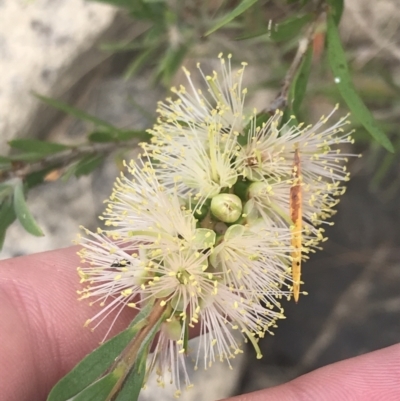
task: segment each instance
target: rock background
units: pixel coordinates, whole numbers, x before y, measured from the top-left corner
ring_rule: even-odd
[[[400,208],[395,196],[386,198],[378,191],[370,191],[374,149],[369,149],[361,159],[352,162],[353,178],[340,205],[335,226],[330,229],[328,241],[324,251],[315,255],[304,267],[304,288],[311,295],[302,297],[298,305],[290,303],[286,307],[287,319],[279,324],[275,337],[265,338],[261,344],[265,358],[256,360],[251,349],[237,362],[233,373],[220,364],[205,372],[197,371],[194,380],[198,385],[180,398],[184,401],[195,400],[212,400],[278,384],[323,365],[389,345],[400,341],[400,255],[399,238]],[[0,7],[0,150],[5,153],[7,139],[27,136],[50,139],[68,143],[82,140],[89,127],[43,106],[29,94],[32,90],[56,98],[61,97],[120,127],[144,128],[149,126],[157,100],[164,97],[164,89],[151,86],[145,74],[127,83],[119,77],[127,61],[124,55],[111,56],[98,50],[99,42],[137,36],[145,27],[139,24],[131,25],[127,17],[108,6],[79,0],[34,0],[2,0]],[[110,160],[90,176],[70,180],[67,185],[59,182],[42,185],[29,193],[29,206],[46,234],[45,238],[36,238],[29,235],[16,223],[9,229],[0,259],[67,246],[75,236],[79,223],[93,229],[97,224],[96,216],[101,213],[103,200],[109,195],[117,170]],[[397,0],[373,1],[353,0],[348,2],[341,30],[354,58],[361,64],[374,57],[383,60],[387,68],[397,70],[400,57],[400,18]],[[143,394],[143,400],[167,400],[169,392],[151,385]],[[254,101],[266,104],[273,94],[264,91]],[[254,70],[253,80],[259,75]]]

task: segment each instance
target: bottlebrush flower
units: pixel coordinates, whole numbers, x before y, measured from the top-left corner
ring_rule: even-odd
[[[152,143],[143,146],[147,155],[157,161],[157,174],[168,189],[178,187],[178,192],[183,196],[189,194],[211,199],[215,203],[215,197],[233,193],[240,197],[246,217],[224,221],[228,223],[252,224],[252,220],[262,219],[265,230],[285,228],[289,233],[285,245],[292,248],[291,254],[293,269],[299,271],[301,259],[306,259],[309,252],[324,240],[322,224],[334,214],[338,198],[345,190],[343,183],[350,179],[346,169],[349,154],[341,154],[340,145],[352,143],[351,134],[344,131],[344,126],[348,123],[345,116],[332,125],[328,124],[336,108],[326,117],[322,117],[315,126],[294,123],[293,117],[282,125],[283,112],[278,111],[268,119],[265,113],[260,115],[254,110],[247,112],[244,102],[247,90],[241,86],[244,72],[243,66],[235,75],[228,56],[228,64],[220,54],[222,73],[213,72],[211,77],[200,71],[208,91],[208,96],[194,86],[189,73],[185,70],[191,89],[190,95],[184,87],[174,91],[178,99],[167,99],[166,103],[160,103],[158,109],[160,116],[154,128],[150,131],[154,136]],[[211,217],[220,219],[211,208]]]
[[[120,175],[102,218],[107,229],[95,233],[85,230],[86,236],[80,238],[83,265],[78,270],[82,282],[88,284],[81,292],[81,298],[89,298],[104,308],[86,323],[96,322],[94,328],[113,312],[116,320],[123,307],[141,308],[146,303],[158,303],[163,317],[160,334],[149,369],[157,366],[161,386],[168,374],[180,393],[182,371],[184,384],[191,385],[185,366],[185,359],[190,350],[187,342],[189,327],[199,326],[201,347],[197,349],[196,366],[200,363],[200,352],[204,352],[203,360],[206,367],[218,359],[229,361],[243,350],[229,329],[239,330],[245,339],[251,341],[260,356],[256,338],[262,337],[284,317],[281,298],[299,297],[301,263],[324,240],[322,224],[334,214],[334,208],[349,176],[346,170],[347,154],[340,153],[340,145],[352,142],[350,134],[345,132],[346,117],[331,126],[326,125],[334,112],[313,126],[294,125],[292,120],[282,124],[282,113],[278,112],[263,123],[255,110],[247,113],[244,102],[247,91],[242,85],[245,62],[236,73],[232,69],[229,55],[228,62],[220,55],[221,69],[208,76],[198,67],[208,93],[195,88],[188,71],[184,70],[190,84],[190,92],[183,87],[173,90],[177,99],[159,103],[157,124],[150,131],[154,136],[150,144],[142,144],[146,156],[136,163],[125,164],[131,176]]]
[[[177,99],[167,98],[165,102],[159,102],[157,110],[159,115],[158,122],[153,129],[149,131],[156,138],[163,137],[190,137],[204,142],[208,140],[206,125],[214,124],[217,119],[223,131],[231,130],[235,132],[242,132],[248,121],[243,109],[247,89],[242,87],[242,80],[247,63],[243,63],[240,69],[234,72],[231,65],[231,55],[228,56],[227,63],[221,52],[218,57],[220,61],[220,67],[218,71],[213,71],[211,75],[205,75],[198,62],[197,67],[205,83],[206,94],[200,88],[196,88],[191,78],[191,73],[183,67],[189,86],[189,91],[182,85],[178,88],[173,87],[171,90]]]
[[[210,77],[200,71],[209,93],[209,98],[195,87],[186,70],[191,90],[190,95],[183,87],[176,93],[178,99],[159,104],[160,117],[152,132],[155,136],[151,145],[143,145],[148,155],[158,161],[157,174],[166,187],[178,186],[180,194],[196,193],[200,196],[212,198],[221,192],[236,191],[239,186],[248,188],[242,195],[244,203],[251,200],[246,206],[249,213],[253,206],[266,221],[267,227],[273,222],[280,227],[292,225],[289,203],[290,191],[294,185],[293,168],[296,151],[301,165],[301,175],[299,183],[302,192],[303,224],[306,233],[313,235],[315,244],[321,240],[323,230],[315,227],[332,216],[339,197],[345,190],[343,183],[349,179],[346,164],[351,154],[341,153],[339,145],[352,143],[351,135],[343,130],[348,123],[345,116],[331,126],[327,125],[336,108],[326,117],[322,117],[315,126],[294,125],[292,120],[281,126],[282,112],[278,111],[264,123],[259,123],[257,113],[253,110],[247,113],[244,102],[247,90],[241,86],[245,68],[240,68],[237,74],[233,72],[229,56],[227,61],[220,55],[222,73],[215,72]]]
[[[223,188],[231,188],[237,180],[237,173],[234,160],[237,154],[236,134],[231,131],[221,132],[222,125],[218,118],[216,122],[207,124],[203,127],[207,140],[203,140],[195,135],[199,133],[193,124],[186,128],[187,136],[163,137],[154,138],[151,144],[144,143],[142,146],[148,156],[158,161],[155,165],[156,173],[162,183],[168,188],[176,188],[181,197],[189,194],[206,198],[211,198],[221,192]]]
[[[229,331],[228,327],[238,330],[257,347],[255,336],[261,336],[273,326],[277,319],[283,318],[282,307],[274,299],[287,295],[282,288],[287,277],[287,266],[285,271],[285,251],[281,249],[277,236],[270,232],[271,240],[261,235],[252,234],[242,238],[242,244],[235,249],[233,228],[220,235],[219,245],[215,246],[217,236],[215,222],[209,226],[209,213],[198,214],[200,206],[205,207],[204,198],[181,200],[176,191],[161,185],[151,162],[147,160],[138,164],[131,162],[128,167],[132,177],[122,176],[118,179],[103,217],[107,230],[99,229],[94,233],[84,229],[85,235],[80,237],[82,265],[77,269],[82,281],[88,285],[80,293],[82,299],[91,299],[93,304],[98,303],[103,309],[87,321],[86,325],[94,324],[93,330],[109,315],[114,313],[116,320],[123,308],[128,307],[139,309],[148,302],[160,302],[166,309],[166,316],[150,367],[158,367],[160,385],[165,375],[169,373],[179,392],[181,387],[179,370],[183,370],[185,384],[190,385],[185,366],[185,358],[189,350],[187,342],[189,328],[200,324],[201,342],[204,346],[204,360],[207,365],[218,359],[229,361],[237,354],[242,352],[241,347]],[[200,348],[195,359],[199,364]],[[261,300],[268,301],[266,306],[262,304]],[[259,272],[251,271],[251,265]]]

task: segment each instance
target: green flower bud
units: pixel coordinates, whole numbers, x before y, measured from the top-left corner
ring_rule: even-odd
[[[246,230],[246,228],[242,225],[235,224],[235,225],[230,226],[227,230],[224,237],[227,240],[233,239],[233,238],[242,236]]]
[[[272,190],[272,186],[265,182],[254,182],[249,186],[248,191],[248,198],[252,198],[256,196],[261,196],[269,194]]]
[[[251,199],[250,200],[246,202],[244,206],[243,213],[247,223],[251,223],[250,224],[256,220],[260,217],[259,213],[256,207],[255,206],[254,201],[255,200]]]
[[[221,221],[227,223],[232,223],[239,219],[242,213],[242,203],[240,199],[237,195],[231,194],[220,194],[212,198],[211,205],[211,213]]]
[[[199,228],[195,230],[195,236],[193,240],[194,244],[197,249],[206,249],[211,247],[215,244],[216,238],[216,233],[212,230],[204,228]]]

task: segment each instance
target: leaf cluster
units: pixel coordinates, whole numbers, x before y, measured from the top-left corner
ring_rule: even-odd
[[[122,152],[139,141],[145,141],[149,139],[149,135],[144,131],[120,129],[104,121],[81,110],[60,101],[42,96],[35,95],[42,101],[74,117],[90,123],[94,128],[88,134],[83,144],[69,145],[28,138],[11,140],[9,144],[12,151],[10,155],[0,157],[0,249],[2,248],[8,227],[17,219],[28,233],[37,236],[43,236],[44,234],[29,209],[26,200],[26,195],[30,189],[43,183],[58,180],[66,181],[73,176],[78,177],[92,173],[110,154]]]

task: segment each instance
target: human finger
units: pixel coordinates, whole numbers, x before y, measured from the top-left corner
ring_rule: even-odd
[[[345,401],[396,401],[400,400],[400,343],[383,349],[326,366],[304,375],[283,385],[227,399],[224,401]]]
[[[78,304],[76,291],[78,287],[78,277],[76,271],[80,259],[76,254],[78,247],[70,247],[63,249],[0,261],[0,361],[0,378],[2,399],[9,401],[32,401],[45,399],[51,387],[81,359],[99,344],[112,322],[113,316],[108,317],[104,323],[93,332],[83,328],[84,322],[98,311],[96,304],[90,307],[88,301]],[[127,327],[136,312],[127,309],[123,311],[115,323],[110,336]]]

